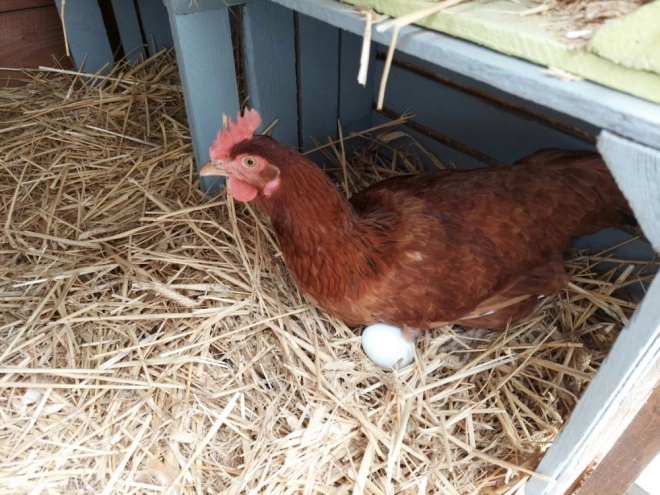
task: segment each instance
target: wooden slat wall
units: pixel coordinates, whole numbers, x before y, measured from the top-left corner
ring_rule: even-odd
[[[66,58],[66,52],[61,24],[55,4],[53,0],[1,0],[0,5],[0,67],[7,68],[16,68],[20,67],[35,68],[41,65],[53,66],[53,55],[58,59],[64,59],[63,65],[71,67],[70,62]],[[23,76],[21,72],[0,70],[0,84],[19,84]]]

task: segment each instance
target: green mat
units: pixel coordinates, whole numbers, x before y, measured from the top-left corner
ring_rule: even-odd
[[[473,42],[503,53],[531,61],[544,66],[558,68],[586,79],[660,104],[660,0],[645,5],[623,18],[608,22],[596,32],[585,48],[576,49],[558,33],[547,29],[549,18],[537,15],[522,17],[518,14],[539,5],[526,0],[516,3],[505,0],[478,0],[465,2],[428,17],[417,23],[421,26]],[[430,6],[431,2],[416,0],[342,0],[353,5],[368,7],[377,12],[396,17]]]

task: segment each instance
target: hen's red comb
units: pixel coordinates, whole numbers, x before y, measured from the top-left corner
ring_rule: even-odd
[[[228,159],[234,146],[243,141],[252,138],[254,133],[261,123],[261,117],[258,111],[254,109],[249,109],[241,116],[239,111],[235,124],[229,117],[227,127],[219,131],[216,139],[209,149],[211,161],[224,161]]]

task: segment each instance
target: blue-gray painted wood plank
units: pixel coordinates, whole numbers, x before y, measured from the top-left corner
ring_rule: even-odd
[[[98,72],[107,73],[112,66],[114,61],[111,47],[107,35],[106,29],[98,3],[94,1],[70,2],[65,3],[64,20],[68,42],[72,58],[78,70],[93,74]],[[58,11],[62,14],[62,0],[56,0]]]
[[[209,148],[223,124],[223,113],[235,118],[239,109],[238,93],[234,61],[234,54],[230,28],[228,8],[219,9],[180,15],[170,12],[170,18],[190,129],[192,137],[197,167],[201,167],[209,158]],[[208,191],[211,184],[218,182],[213,178],[201,178],[201,188]]]
[[[602,230],[595,234],[578,238],[573,241],[572,246],[577,249],[585,249],[594,254],[609,250],[609,252],[614,258],[628,260],[650,261],[656,258],[657,256],[650,244],[640,239],[631,240],[633,235],[615,228],[611,228]],[[654,273],[658,271],[656,267],[644,267],[640,265],[636,269],[644,268],[645,273]],[[603,263],[598,266],[603,269],[610,269],[618,265],[612,263]]]
[[[655,104],[587,81],[566,82],[545,74],[538,65],[508,56],[462,40],[413,26],[408,26],[400,30],[397,48],[401,52],[412,54],[419,58],[491,85],[499,89],[591,123],[597,127],[607,129],[653,147],[660,149],[660,105]],[[363,33],[364,21],[344,5],[334,0],[270,0],[304,14],[357,34]],[[391,32],[380,33],[373,30],[373,41],[389,45]],[[391,93],[386,94],[386,102]]]
[[[254,2],[243,7],[243,32],[245,73],[249,100],[248,106],[257,109],[261,114],[264,126],[269,125],[275,118],[280,120],[273,130],[272,136],[279,141],[295,148],[299,147],[296,69],[294,14],[290,9],[263,0]]]
[[[337,138],[337,130],[339,89],[339,30],[321,21],[306,16],[300,15],[298,20],[299,59],[301,80],[298,80],[300,96],[299,100],[300,104],[299,113],[302,138],[302,147],[304,151],[314,148],[312,136],[324,143],[328,137]],[[312,156],[313,161],[318,157]]]
[[[413,113],[415,121],[444,135],[505,163],[511,163],[519,158],[542,148],[553,147],[568,149],[589,149],[596,150],[594,146],[555,130],[536,121],[526,120],[495,106],[484,104],[483,101],[471,95],[398,67],[392,67],[389,76],[388,86],[389,90],[386,107],[400,114],[408,110]],[[377,63],[376,78],[380,77],[384,63],[381,59]],[[374,87],[374,97],[377,97],[378,87]]]
[[[133,63],[136,63],[146,58],[146,48],[144,45],[140,28],[138,14],[133,0],[112,0],[112,6],[122,44],[126,59]]]
[[[185,14],[217,9],[219,8],[247,4],[257,0],[167,0],[168,4],[168,9],[175,14]]]
[[[147,45],[147,51],[151,57],[155,54],[164,49],[171,48],[173,45],[172,31],[168,17],[168,10],[162,0],[137,0],[142,25]]]
[[[371,127],[372,105],[373,101],[372,94],[375,78],[376,47],[372,43],[366,86],[359,85],[357,79],[360,63],[360,57],[362,46],[362,37],[346,31],[340,31],[340,48],[339,115],[344,135],[356,131],[360,131]]]

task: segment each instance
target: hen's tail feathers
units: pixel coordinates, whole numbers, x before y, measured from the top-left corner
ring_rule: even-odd
[[[576,201],[574,207],[584,212],[584,216],[575,232],[575,236],[586,235],[607,227],[636,226],[637,223],[628,202],[620,190],[602,157],[597,153],[589,151],[572,151],[552,149],[544,149],[521,159],[516,163],[526,164],[531,166],[548,167],[553,168],[563,176],[571,179],[565,185]]]

